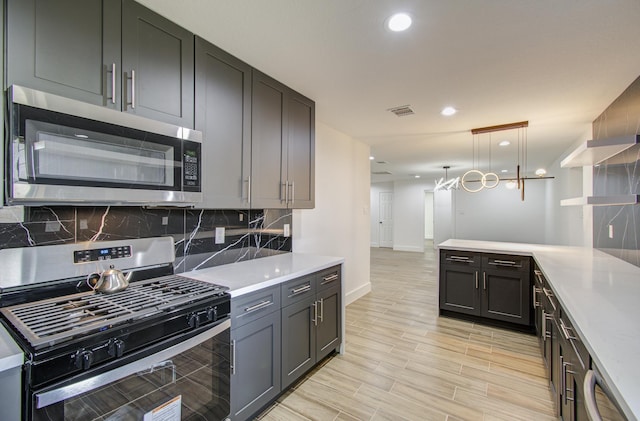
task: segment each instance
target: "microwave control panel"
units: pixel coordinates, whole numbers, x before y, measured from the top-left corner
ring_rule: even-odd
[[[188,149],[184,151],[183,160],[183,186],[190,188],[200,188],[200,157],[199,150],[194,150]]]
[[[120,246],[118,247],[112,247],[95,249],[79,250],[74,251],[74,263],[86,263],[95,261],[108,260],[122,258],[131,257],[132,253],[132,246]]]

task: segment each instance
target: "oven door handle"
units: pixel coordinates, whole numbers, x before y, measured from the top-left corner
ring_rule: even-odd
[[[98,375],[72,384],[51,390],[35,394],[36,406],[39,409],[99,388],[126,377],[140,372],[146,370],[155,365],[171,358],[203,342],[216,336],[231,327],[230,318],[214,327],[187,340],[131,363],[125,365],[105,372]]]

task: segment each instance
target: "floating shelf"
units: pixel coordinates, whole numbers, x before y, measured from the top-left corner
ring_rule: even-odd
[[[561,162],[561,167],[566,168],[595,165],[600,163],[612,157],[637,144],[640,143],[640,135],[630,135],[626,136],[594,140],[589,140],[583,143],[564,159]]]
[[[627,205],[631,205],[640,203],[640,195],[635,195],[597,196],[580,197],[561,200],[561,206],[604,206]]]

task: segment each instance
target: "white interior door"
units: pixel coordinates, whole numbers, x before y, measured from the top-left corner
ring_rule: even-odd
[[[393,192],[380,192],[379,203],[379,243],[380,247],[387,247],[392,248],[393,246]]]

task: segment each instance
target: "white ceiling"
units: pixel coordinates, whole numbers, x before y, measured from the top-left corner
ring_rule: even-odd
[[[567,148],[588,136],[591,123],[640,73],[640,0],[253,0],[137,0],[316,101],[318,120],[370,145],[372,155],[388,164],[372,163],[372,171],[391,170],[392,176],[372,176],[372,182],[409,179],[416,173],[430,181],[443,175],[443,165],[450,165],[449,175],[460,175],[473,166],[473,137],[469,129],[528,120],[528,170],[551,165]],[[480,136],[480,153],[487,157],[491,148],[492,169],[516,169],[517,130]],[[413,26],[405,33],[393,33],[385,29],[384,22],[394,12],[405,11],[413,17]],[[409,104],[416,114],[398,118],[386,109]],[[450,104],[460,111],[453,117],[441,117],[440,110]],[[510,136],[513,146],[498,150],[496,142]]]

